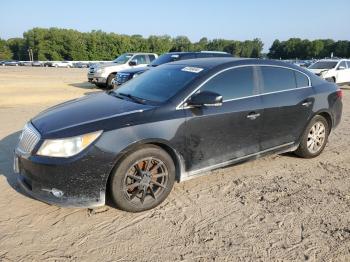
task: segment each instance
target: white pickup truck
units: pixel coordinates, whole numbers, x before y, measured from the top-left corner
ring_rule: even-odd
[[[94,64],[90,66],[87,76],[89,82],[93,83],[99,87],[103,87],[112,88],[112,82],[117,72],[128,69],[138,67],[143,67],[149,64],[159,56],[153,53],[126,53],[121,55],[111,62],[107,63]]]

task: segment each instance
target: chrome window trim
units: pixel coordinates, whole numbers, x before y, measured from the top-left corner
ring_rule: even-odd
[[[184,99],[176,106],[176,110],[179,110],[193,108],[192,106],[187,106],[185,105],[186,101],[204,85],[209,81],[218,75],[226,71],[237,68],[246,67],[254,67],[263,66],[274,67],[283,68],[298,72],[304,75],[308,78],[309,85],[304,87],[297,87],[292,89],[288,89],[277,91],[258,94],[244,97],[228,99],[223,101],[223,103],[226,102],[254,97],[266,95],[277,93],[285,92],[293,90],[297,90],[312,87],[310,77],[305,73],[299,70],[285,66],[276,65],[262,64],[261,65],[257,64],[252,64],[248,65],[240,65],[227,68],[224,69],[216,73],[207,79],[196,88]]]

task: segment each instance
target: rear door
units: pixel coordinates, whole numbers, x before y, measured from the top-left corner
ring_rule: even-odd
[[[223,106],[215,107],[187,108],[186,111],[187,118],[186,125],[187,148],[188,156],[186,160],[188,168],[192,171],[222,163],[230,160],[235,159],[256,153],[260,150],[259,143],[259,135],[262,122],[262,105],[260,96],[258,94],[257,74],[253,66],[246,66],[245,67],[233,68],[220,73],[204,84],[197,92],[210,91],[223,95]]]
[[[266,150],[290,144],[292,144],[297,141],[304,130],[312,114],[312,109],[314,101],[313,94],[313,90],[310,86],[309,78],[303,73],[298,71],[282,67],[270,66],[260,66],[261,87],[263,91],[262,97],[262,101],[264,109],[264,117],[261,138],[261,150]]]
[[[148,57],[145,56],[147,55],[135,55],[132,59],[132,60],[137,61],[137,65],[134,67],[143,67],[147,65],[148,63]]]

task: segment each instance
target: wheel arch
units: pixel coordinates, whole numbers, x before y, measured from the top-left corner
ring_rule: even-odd
[[[180,182],[181,178],[181,174],[185,171],[185,166],[183,158],[181,154],[169,144],[169,142],[165,140],[153,139],[147,139],[145,140],[139,141],[132,144],[128,146],[120,152],[116,158],[110,171],[109,171],[107,179],[105,181],[105,187],[108,191],[108,185],[109,185],[112,174],[118,165],[126,156],[135,151],[143,146],[148,145],[152,145],[157,146],[164,150],[165,152],[169,154],[173,161],[175,166],[176,173],[176,177],[175,178],[177,182]]]
[[[326,110],[321,110],[319,111],[318,112],[314,114],[314,116],[319,115],[325,118],[328,124],[329,128],[329,132],[330,134],[333,127],[333,120],[332,116],[330,112]]]

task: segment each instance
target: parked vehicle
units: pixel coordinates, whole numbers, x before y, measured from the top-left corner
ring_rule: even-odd
[[[79,62],[75,63],[72,65],[76,68],[88,68],[89,67],[89,63]]]
[[[54,67],[59,68],[57,67],[65,68],[69,68],[73,67],[73,63],[69,61],[57,61],[59,62],[55,61],[57,62],[51,62],[51,66]]]
[[[128,69],[117,73],[115,78],[113,82],[113,87],[116,88],[120,85],[126,82],[148,70],[153,67],[159,66],[159,65],[180,60],[194,59],[197,58],[220,57],[232,57],[232,55],[228,53],[224,52],[212,51],[203,51],[199,52],[172,52],[164,54],[154,60],[151,64],[146,67],[140,67]]]
[[[157,58],[157,54],[149,53],[125,53],[116,58],[115,60],[110,63],[98,64],[94,64],[90,66],[89,71],[87,75],[88,81],[94,84],[99,87],[103,87],[112,88],[112,80],[116,77],[117,72],[131,68],[138,67],[143,67],[147,65]]]
[[[15,60],[6,60],[8,61],[4,61],[3,64],[5,66],[19,66],[20,62]]]
[[[336,84],[341,84],[350,83],[350,60],[344,59],[327,59],[323,60],[320,60],[308,67],[309,70],[315,74],[331,82],[338,83]]]
[[[51,61],[48,61],[44,62],[43,66],[46,67],[52,67],[52,63],[54,62]]]
[[[22,66],[32,66],[32,61],[20,61],[19,65]]]
[[[43,65],[44,64],[39,61],[33,61],[32,64],[33,67],[42,67]]]
[[[277,61],[255,59],[207,58],[174,62],[157,67],[114,90],[90,95],[61,104],[45,111],[35,117],[25,126],[16,149],[14,165],[20,187],[32,196],[45,202],[65,206],[90,207],[104,205],[107,189],[111,198],[120,209],[133,212],[143,211],[157,206],[167,197],[175,181],[181,181],[199,176],[210,170],[269,154],[292,151],[304,158],[316,157],[323,151],[330,133],[340,122],[342,110],[342,92],[335,84],[325,81],[308,71],[296,66]]]

